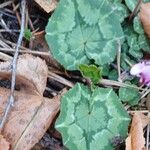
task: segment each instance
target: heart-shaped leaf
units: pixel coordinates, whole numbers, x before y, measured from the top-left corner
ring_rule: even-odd
[[[122,105],[114,91],[110,88],[96,88],[92,91],[87,87],[81,84],[76,84],[72,89],[63,96],[61,106],[61,110],[60,115],[56,123],[56,127],[61,133],[63,137],[63,142],[66,147],[72,150],[110,150],[114,149],[111,143],[112,138],[118,135],[125,138],[127,134],[128,126],[130,120],[129,116],[124,109]]]
[[[113,61],[116,55],[117,44],[117,40],[123,37],[123,34],[119,19],[115,14],[115,9],[113,9],[108,1],[100,0],[93,0],[95,1],[87,0],[61,0],[53,15],[52,15],[46,28],[46,38],[50,48],[51,48],[54,57],[65,67],[70,70],[74,70],[78,69],[79,64],[90,64],[90,59],[94,59],[96,64],[101,65],[109,63]]]

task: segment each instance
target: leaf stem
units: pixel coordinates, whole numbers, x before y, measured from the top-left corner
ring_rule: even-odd
[[[113,86],[124,87],[128,87],[137,89],[143,91],[144,89],[136,86],[124,83],[112,80],[105,79],[101,79],[99,83],[100,84],[102,84],[108,86]]]
[[[118,81],[121,82],[122,82],[121,75],[121,69],[120,65],[121,55],[121,44],[119,39],[117,42],[118,46],[117,53],[117,65],[118,77]]]

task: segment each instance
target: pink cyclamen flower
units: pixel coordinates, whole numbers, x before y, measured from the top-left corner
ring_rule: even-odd
[[[130,74],[134,76],[136,76],[140,78],[140,82],[148,86],[150,86],[150,61],[145,61],[138,63],[133,66],[130,71]]]

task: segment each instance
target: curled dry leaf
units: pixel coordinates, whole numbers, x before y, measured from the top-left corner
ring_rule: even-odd
[[[1,134],[0,136],[0,150],[9,150],[10,148],[10,144]]]
[[[38,2],[38,4],[42,9],[43,7],[43,11],[44,10],[48,13],[52,11],[56,8],[57,2],[56,0],[34,0],[37,4]]]
[[[19,91],[15,91],[14,96],[15,94],[15,101],[14,106],[11,111],[7,119],[7,121],[2,132],[2,134],[11,145],[12,150],[28,150],[32,148],[41,138],[51,123],[53,119],[59,110],[60,102],[60,95],[52,99],[45,98],[42,96],[46,85],[48,70],[46,65],[44,61],[37,57],[34,57],[30,55],[23,55],[19,57],[17,67],[17,85],[19,85],[20,89]],[[0,117],[1,117],[6,107],[8,98],[10,93],[10,89],[0,88]],[[10,61],[5,63],[0,63],[0,77],[4,79],[9,79],[11,72],[10,65]]]
[[[141,6],[140,12],[139,15],[144,28],[145,33],[147,34],[150,39],[150,3],[145,3],[144,5],[144,2]]]
[[[145,143],[145,139],[143,135],[143,129],[150,121],[148,116],[146,116],[143,114],[139,112],[135,112],[137,113],[134,113],[131,126],[130,130],[129,135],[126,140],[126,150],[143,150],[145,146],[144,147]]]

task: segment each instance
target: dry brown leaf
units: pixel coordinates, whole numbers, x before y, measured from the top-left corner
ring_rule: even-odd
[[[59,102],[60,96],[59,94],[59,96],[52,100],[47,99],[45,98],[42,105],[41,106],[38,111],[36,115],[33,119],[28,126],[28,127],[23,134],[15,146],[15,148],[13,149],[19,150],[24,149],[22,150],[27,150],[32,148],[26,145],[34,145],[31,143],[37,143],[41,138],[48,128],[51,123],[52,123],[53,119],[58,112],[59,110],[60,100]],[[46,121],[46,125],[45,123]]]
[[[143,135],[143,129],[150,121],[148,116],[146,116],[143,114],[139,112],[135,112],[137,113],[134,113],[131,126],[130,130],[129,135],[126,140],[126,150],[141,150],[145,149],[144,146],[145,148],[144,144],[145,146],[145,139]]]
[[[47,75],[47,67],[44,61],[37,57],[34,57],[30,55],[23,55],[18,58],[17,79],[17,84],[20,85],[20,91],[15,91],[15,101],[14,106],[11,111],[7,119],[7,121],[2,132],[2,134],[11,145],[12,150],[28,150],[32,148],[42,137],[50,125],[53,119],[59,110],[60,104],[60,95],[52,99],[45,98],[44,99],[42,95],[46,85]],[[5,109],[10,92],[10,89],[0,88],[0,116],[1,118]],[[10,62],[0,63],[0,77],[5,78],[10,78],[10,66],[9,68]]]
[[[33,94],[33,90],[34,92],[38,92],[42,96],[45,89],[47,80],[48,70],[47,66],[46,65],[45,61],[42,60],[38,57],[33,57],[32,55],[26,54],[25,55],[21,55],[18,60],[17,67],[17,84],[20,85],[21,90],[25,90],[25,91]],[[2,77],[4,79],[11,79],[11,62],[9,61],[7,62],[1,62],[0,65],[0,77]]]
[[[57,2],[56,0],[34,0],[37,4],[38,2],[38,5],[42,8],[48,13],[52,11],[56,8]]]
[[[0,150],[9,150],[10,148],[10,143],[8,142],[7,141],[1,134],[0,136]]]
[[[144,2],[141,6],[140,12],[139,15],[144,28],[145,33],[149,36],[147,37],[150,37],[150,3],[145,3],[144,5]]]

